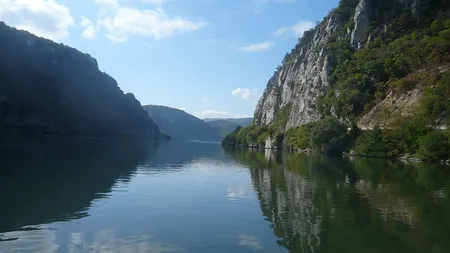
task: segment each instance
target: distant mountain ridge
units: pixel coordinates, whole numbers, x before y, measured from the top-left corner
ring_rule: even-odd
[[[157,105],[147,105],[142,107],[155,122],[159,127],[160,131],[170,136],[175,140],[188,140],[211,141],[221,141],[228,134],[234,131],[238,126],[245,126],[251,123],[252,118],[234,119],[209,119],[203,120],[188,113],[182,110],[165,106]]]
[[[182,110],[165,106],[157,105],[147,105],[142,107],[155,122],[163,133],[167,134],[175,140],[189,140],[212,141],[220,141],[222,137],[215,128],[209,125],[204,121]]]
[[[232,122],[222,119],[220,120],[216,120],[207,122],[208,125],[215,129],[215,130],[221,137],[223,136],[224,137],[236,130],[237,127],[241,127],[240,126]]]
[[[249,126],[253,122],[253,118],[207,118],[203,119],[205,122],[218,121],[225,121],[230,122],[242,127]]]

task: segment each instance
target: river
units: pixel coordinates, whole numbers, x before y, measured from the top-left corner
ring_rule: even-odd
[[[149,252],[153,253],[168,252],[200,253],[213,252],[234,253],[247,252],[390,253],[439,253],[450,252],[450,168],[427,164],[407,164],[396,161],[369,159],[348,159],[246,150],[225,150],[217,143],[179,142],[174,141],[157,143],[143,140],[44,138],[37,140],[2,140],[0,147],[0,252]]]

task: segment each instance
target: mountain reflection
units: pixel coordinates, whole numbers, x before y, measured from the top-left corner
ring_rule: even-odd
[[[352,161],[344,159],[332,159],[319,156],[313,157],[300,155],[242,150],[228,151],[234,158],[250,167],[253,184],[258,196],[263,214],[272,224],[274,234],[279,238],[278,244],[293,252],[399,252],[403,253],[420,252],[450,252],[450,242],[448,238],[450,223],[450,184],[448,168],[421,164],[404,164],[392,161],[368,159],[356,159]]]
[[[87,216],[87,210],[93,200],[106,196],[113,186],[118,180],[125,181],[129,180],[137,165],[150,158],[158,145],[154,141],[130,139],[86,139],[64,138],[44,138],[37,140],[2,140],[0,148],[0,198],[2,202],[0,209],[0,232],[34,228],[28,226],[80,218]]]

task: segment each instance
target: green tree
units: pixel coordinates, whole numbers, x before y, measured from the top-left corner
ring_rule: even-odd
[[[426,135],[419,137],[419,145],[418,154],[421,158],[429,160],[435,160],[448,159],[450,156],[450,146],[448,136],[444,132],[440,131],[432,131]]]
[[[311,139],[313,148],[317,151],[326,154],[337,154],[342,153],[345,143],[346,131],[347,131],[346,127],[335,118],[333,117],[329,117],[324,119],[317,122],[312,130],[311,135]]]

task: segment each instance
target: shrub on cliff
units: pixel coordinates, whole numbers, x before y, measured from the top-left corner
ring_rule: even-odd
[[[340,154],[344,150],[347,128],[334,117],[329,117],[322,120],[316,122],[312,129],[311,136],[311,143],[314,150],[326,154]]]
[[[288,130],[287,131],[285,135],[286,140],[285,142],[288,148],[292,148],[304,150],[313,148],[312,147],[312,142],[311,137],[312,129],[313,129],[315,125],[314,121],[313,123],[306,124],[301,126],[297,128],[292,128]]]
[[[387,156],[387,151],[386,153],[387,148],[383,141],[382,130],[378,127],[373,130],[365,131],[357,138],[355,142],[355,146],[354,150],[356,155],[362,156],[375,157],[383,157]]]
[[[419,137],[419,148],[417,153],[419,157],[427,160],[435,160],[448,159],[450,152],[450,144],[449,139],[445,132],[439,131],[432,131],[426,135]]]

